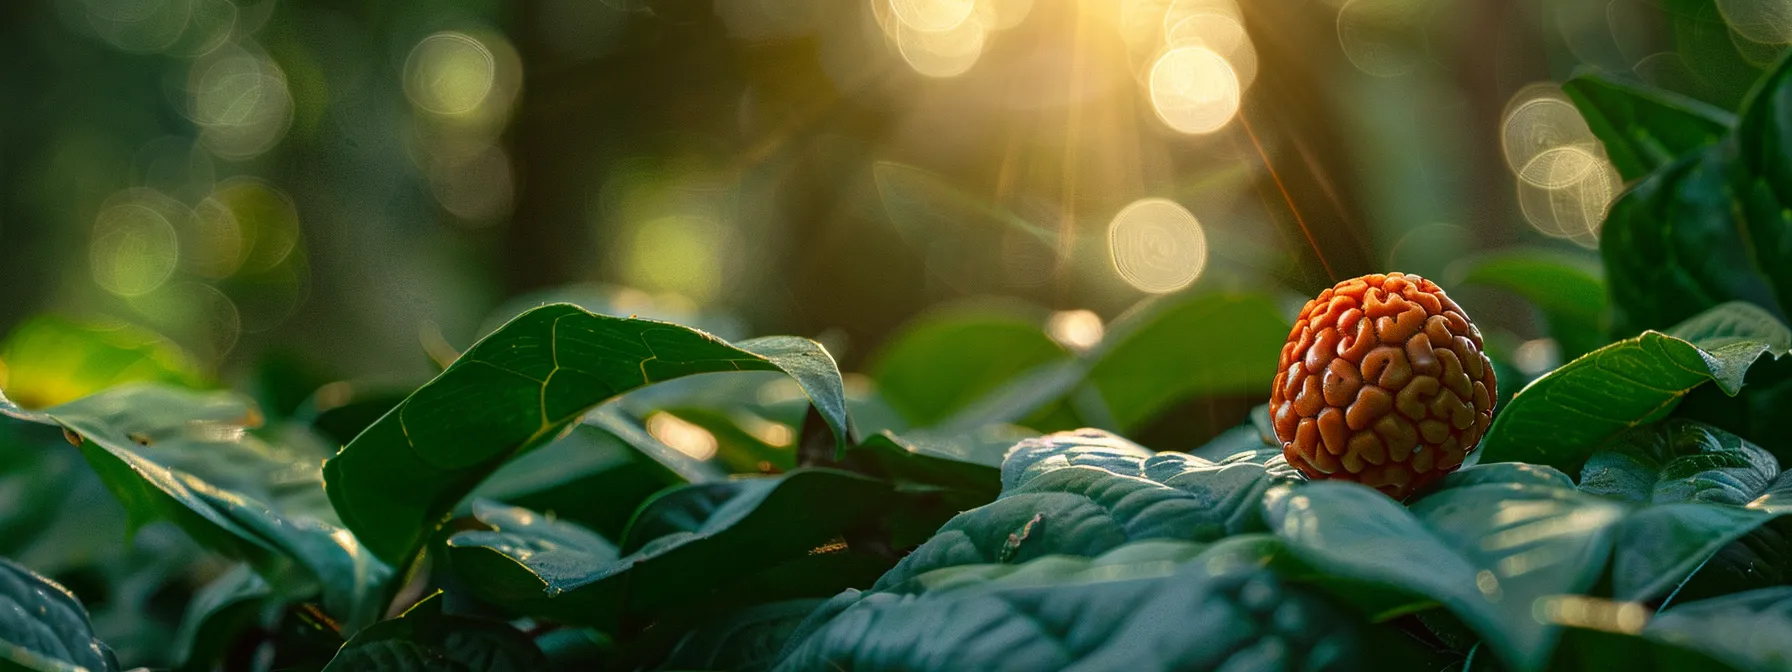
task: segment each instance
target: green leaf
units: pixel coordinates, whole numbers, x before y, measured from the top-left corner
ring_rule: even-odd
[[[81,669],[97,672],[115,672],[121,668],[110,650],[94,637],[87,612],[78,599],[65,588],[9,560],[0,558],[0,669],[19,669],[35,672],[72,672]]]
[[[781,370],[796,379],[825,418],[841,449],[851,441],[843,385],[834,361],[818,343],[794,337],[769,337],[731,345],[702,332],[673,324],[595,315],[571,305],[555,304],[526,312],[477,343],[444,371],[361,434],[325,465],[326,490],[343,520],[378,557],[404,565],[456,504],[506,460],[548,443],[594,407],[625,392],[665,380],[698,373],[743,370]]]
[[[1459,283],[1488,286],[1511,292],[1525,299],[1542,311],[1549,325],[1550,333],[1560,345],[1564,359],[1572,359],[1606,344],[1608,306],[1602,272],[1596,260],[1539,249],[1514,249],[1485,254],[1461,262]]]
[[[811,599],[779,602],[755,606],[733,612],[699,626],[684,635],[662,665],[662,669],[727,670],[738,672],[762,672],[778,662],[783,647],[805,618],[826,600]]]
[[[996,501],[958,515],[878,581],[877,587],[888,587],[933,570],[960,565],[1021,562],[1049,555],[1095,556],[1130,542],[1151,539],[1213,541],[1237,534],[1266,529],[1259,515],[1259,501],[1270,487],[1285,478],[1263,464],[1244,459],[1216,462],[1182,453],[1155,453],[1100,430],[1084,430],[1022,441],[1012,449],[1003,465],[1003,492]]]
[[[1735,594],[1681,605],[1667,610],[1656,617],[1642,633],[1645,638],[1675,645],[1701,652],[1738,669],[1754,672],[1778,672],[1792,667],[1792,587],[1781,587]]]
[[[412,607],[398,618],[370,625],[347,642],[325,668],[325,672],[538,672],[547,670],[547,658],[526,635],[504,624],[471,617],[443,613],[441,593],[437,592]]]
[[[187,609],[174,640],[173,658],[183,670],[215,670],[237,639],[245,630],[256,625],[270,604],[277,604],[267,583],[248,565],[239,564],[212,581],[195,594]]]
[[[1783,354],[1792,343],[1792,331],[1758,307],[1732,302],[1707,311],[1664,333],[1651,331],[1601,348],[1548,373],[1520,391],[1496,418],[1478,453],[1480,462],[1531,462],[1573,471],[1593,450],[1630,428],[1663,417],[1689,390],[1710,381],[1731,395],[1737,394],[1749,366],[1763,353]]]
[[[1587,72],[1572,77],[1562,85],[1563,90],[1576,105],[1625,181],[1636,180],[1674,161],[1677,157],[1718,141],[1735,123],[1735,115],[1692,98],[1640,84],[1615,79],[1598,72]]]
[[[1265,669],[1342,669],[1359,665],[1372,646],[1383,666],[1398,667],[1402,660],[1400,647],[1383,648],[1363,637],[1360,621],[1303,588],[1288,585],[1261,567],[1268,562],[1274,546],[1254,545],[1249,555],[1230,544],[1202,553],[1198,545],[1143,542],[1149,549],[1121,547],[1097,559],[1043,557],[1017,567],[972,566],[929,572],[891,591],[842,595],[813,616],[776,670],[791,672],[834,670]]]
[[[1681,583],[1700,566],[1731,561],[1727,558],[1712,557],[1773,518],[1779,511],[1765,495],[1792,489],[1792,483],[1783,478],[1776,460],[1767,452],[1725,431],[1699,423],[1676,419],[1635,429],[1589,459],[1582,470],[1580,490],[1633,503],[1658,505],[1629,516],[1618,528],[1612,578],[1614,596],[1622,600],[1650,599]]]
[[[1175,294],[1152,300],[1114,321],[1101,344],[1085,356],[1092,363],[1087,380],[1098,390],[1120,431],[1134,430],[1178,402],[1197,396],[1233,394],[1259,394],[1270,387],[1282,345],[1291,327],[1272,298],[1261,294]]]
[[[301,599],[322,591],[324,607],[353,630],[375,619],[391,570],[361,546],[352,533],[336,525],[327,501],[320,494],[319,456],[265,444],[245,429],[260,416],[243,398],[225,392],[205,393],[147,385],[127,385],[33,414],[0,402],[0,411],[34,422],[55,423],[81,438],[81,453],[128,512],[133,528],[158,519],[170,520],[208,549],[249,562],[279,593]]]
[[[1265,517],[1294,557],[1323,574],[1382,585],[1437,600],[1482,636],[1484,642],[1517,670],[1538,670],[1548,660],[1561,629],[1532,616],[1540,600],[1585,591],[1599,577],[1610,549],[1609,528],[1625,514],[1620,505],[1560,488],[1501,483],[1479,484],[1443,491],[1418,501],[1409,513],[1384,495],[1355,484],[1319,481],[1270,498],[1265,505]]]
[[[881,396],[915,426],[933,426],[1017,376],[1050,362],[1067,360],[1072,355],[1043,332],[1043,316],[1020,310],[965,305],[934,310],[910,322],[889,338],[867,366]]]
[[[1741,438],[1717,428],[1688,420],[1672,419],[1658,424],[1635,429],[1590,457],[1581,470],[1581,491],[1636,503],[1708,502],[1743,507],[1765,494],[1781,473],[1774,456]]]
[[[547,535],[537,528],[511,525],[494,533],[461,531],[448,540],[449,553],[457,571],[488,599],[533,615],[548,616],[564,622],[611,627],[633,617],[684,604],[738,579],[807,558],[829,559],[853,554],[820,550],[848,531],[890,511],[893,496],[888,484],[846,472],[814,469],[794,471],[776,478],[754,478],[679,487],[652,499],[638,512],[621,544],[622,558],[591,544],[567,545],[566,534]],[[836,578],[817,570],[811,581],[826,586]],[[536,548],[551,543],[562,552],[544,557]],[[772,599],[814,596],[800,593]],[[793,590],[815,590],[812,586],[797,585]],[[845,586],[832,585],[829,594]]]
[[[912,430],[898,434],[887,430],[871,436],[848,452],[848,463],[874,474],[902,482],[944,487],[982,500],[971,505],[985,503],[999,493],[1001,486],[1001,465],[1003,457],[1012,446],[1034,434],[1009,425],[991,425],[978,430],[961,433],[921,430]]]
[[[1782,61],[1776,70],[1761,81],[1748,100],[1735,129],[1717,144],[1692,152],[1644,179],[1614,204],[1603,228],[1601,246],[1614,303],[1613,326],[1617,334],[1632,334],[1647,329],[1660,329],[1726,301],[1751,301],[1779,319],[1786,316],[1785,298],[1792,295],[1792,237],[1787,205],[1792,205],[1792,150],[1783,141],[1791,124],[1792,61]],[[1707,0],[1698,10],[1716,16]]]
[[[157,382],[194,388],[206,381],[193,362],[172,342],[147,330],[121,323],[88,323],[41,315],[19,324],[0,345],[0,382],[7,396],[24,408],[40,409],[78,399],[107,388],[131,382]]]
[[[687,482],[679,473],[690,459],[678,454],[677,470],[653,459],[648,453],[635,449],[610,432],[582,423],[565,436],[541,448],[506,462],[471,493],[460,511],[471,512],[471,502],[484,498],[546,513],[589,528],[609,538],[620,538],[636,507],[661,490]]]

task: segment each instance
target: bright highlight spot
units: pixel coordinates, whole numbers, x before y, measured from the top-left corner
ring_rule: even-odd
[[[1513,363],[1526,377],[1536,378],[1558,367],[1562,363],[1559,345],[1553,338],[1531,339],[1521,344],[1514,354]]]
[[[721,289],[721,256],[724,252],[726,233],[717,221],[685,215],[671,215],[644,222],[636,231],[623,269],[630,285],[651,289],[673,291],[698,301],[708,300]]]
[[[903,25],[918,31],[929,32],[941,32],[955,28],[971,17],[976,4],[975,0],[886,0],[890,4],[893,14]]]
[[[1165,48],[1174,49],[1184,47],[1205,47],[1224,58],[1235,72],[1241,89],[1248,89],[1257,74],[1257,59],[1254,47],[1243,25],[1233,12],[1207,8],[1188,14],[1165,31]]]
[[[896,43],[903,58],[917,73],[930,77],[945,78],[959,75],[969,70],[981,56],[986,36],[981,22],[975,17],[970,17],[947,29],[935,32],[919,30],[904,22],[897,26]]]
[[[1622,190],[1622,181],[1600,144],[1574,106],[1554,85],[1542,84],[1522,88],[1508,106],[1502,125],[1502,147],[1508,165],[1516,176],[1519,206],[1526,219],[1537,231],[1552,237],[1565,238],[1587,247],[1597,247],[1598,232],[1611,205]]]
[[[646,419],[645,425],[648,432],[656,439],[670,447],[696,460],[707,460],[715,456],[719,448],[718,442],[714,435],[702,427],[665,412],[655,412]]]
[[[230,48],[194,63],[189,82],[191,115],[201,130],[200,139],[207,148],[220,157],[233,160],[248,159],[267,151],[285,135],[292,122],[294,107],[283,72],[272,60],[239,48]]]
[[[1366,74],[1379,77],[1395,77],[1416,70],[1424,53],[1422,45],[1408,44],[1421,29],[1417,24],[1425,18],[1429,5],[1419,0],[1351,0],[1338,10],[1337,31],[1341,48],[1353,65]]]
[[[1005,30],[1021,23],[1032,11],[1035,0],[976,0],[975,9],[977,20],[989,30]]]
[[[1766,44],[1779,44],[1792,42],[1792,0],[1716,0],[1716,7],[1734,33],[1752,42]]]
[[[1154,63],[1149,81],[1151,101],[1160,119],[1174,130],[1189,134],[1211,133],[1225,126],[1238,112],[1241,100],[1240,82],[1233,69],[1223,57],[1206,47],[1182,47],[1167,52]]]
[[[178,234],[168,215],[155,202],[131,192],[126,192],[109,200],[96,218],[90,250],[91,271],[95,282],[109,292],[126,298],[151,292],[168,280],[175,270],[180,252]]]
[[[1138,200],[1120,211],[1109,225],[1109,242],[1113,263],[1123,279],[1139,290],[1152,293],[1165,293],[1184,288],[1196,280],[1204,268],[1208,251],[1204,232],[1196,218],[1179,204],[1161,197]]]
[[[497,79],[497,65],[491,50],[475,38],[464,33],[445,31],[428,36],[413,48],[407,60],[405,86],[411,101],[421,109],[443,116],[467,115],[477,110],[492,92]]]
[[[1099,315],[1090,310],[1078,309],[1054,312],[1050,317],[1047,326],[1047,334],[1060,344],[1073,351],[1080,352],[1087,351],[1101,341],[1105,330],[1103,322]]]

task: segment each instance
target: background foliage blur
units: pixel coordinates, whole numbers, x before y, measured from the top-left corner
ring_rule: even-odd
[[[0,7],[0,284],[0,329],[41,313],[131,323],[174,340],[203,371],[234,380],[272,351],[328,366],[413,380],[429,372],[422,342],[465,348],[501,301],[523,293],[591,281],[626,287],[617,309],[646,316],[717,315],[722,332],[820,335],[854,369],[887,333],[928,306],[969,296],[998,295],[1110,319],[1147,296],[1190,284],[1273,286],[1308,295],[1334,278],[1393,268],[1448,279],[1449,264],[1476,249],[1525,241],[1579,251],[1620,185],[1560,92],[1528,87],[1588,66],[1626,74],[1729,108],[1788,38],[1769,4],[1742,0],[1311,0],[851,0],[527,0],[516,2],[281,2],[274,0],[25,0]],[[1531,336],[1524,315],[1500,315],[1501,326]],[[1729,43],[1721,50],[1685,48],[1699,40]]]

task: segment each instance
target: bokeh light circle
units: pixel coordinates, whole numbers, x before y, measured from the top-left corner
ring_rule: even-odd
[[[89,254],[92,277],[99,286],[113,294],[124,297],[144,295],[163,285],[174,274],[180,255],[180,244],[174,219],[179,218],[178,203],[143,190],[128,190],[108,200],[96,217]]]
[[[1208,253],[1206,235],[1194,215],[1174,201],[1160,198],[1147,198],[1132,203],[1118,213],[1110,224],[1108,234],[1111,257],[1117,271],[1126,282],[1139,290],[1151,293],[1166,293],[1187,287],[1197,279],[1204,269]]]
[[[975,0],[881,0],[889,3],[892,12],[902,24],[917,31],[928,32],[941,32],[955,28],[972,16],[976,4]]]
[[[1167,30],[1164,37],[1166,48],[1173,49],[1183,47],[1205,47],[1220,55],[1233,68],[1241,89],[1248,89],[1257,74],[1258,62],[1254,47],[1246,30],[1235,14],[1215,9],[1205,9],[1188,14]]]
[[[977,16],[971,16],[948,29],[937,31],[923,31],[901,22],[896,29],[896,42],[901,56],[917,73],[930,77],[945,78],[959,75],[969,70],[980,57],[985,43],[986,33]]]
[[[1211,133],[1225,126],[1238,112],[1241,101],[1240,80],[1224,57],[1205,47],[1182,47],[1165,52],[1152,67],[1149,86],[1152,104],[1160,119],[1174,130],[1189,134]]]
[[[412,49],[406,64],[405,91],[414,105],[430,113],[445,116],[467,115],[476,111],[492,93],[497,82],[497,62],[491,50],[479,40],[467,34],[454,31],[442,31],[426,37]]]

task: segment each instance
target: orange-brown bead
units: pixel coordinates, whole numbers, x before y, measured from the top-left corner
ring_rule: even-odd
[[[1354,480],[1401,499],[1459,467],[1490,426],[1497,387],[1493,367],[1482,351],[1482,337],[1462,309],[1432,281],[1399,272],[1347,279],[1305,304],[1283,349],[1269,404],[1274,428],[1288,462],[1312,478]]]

